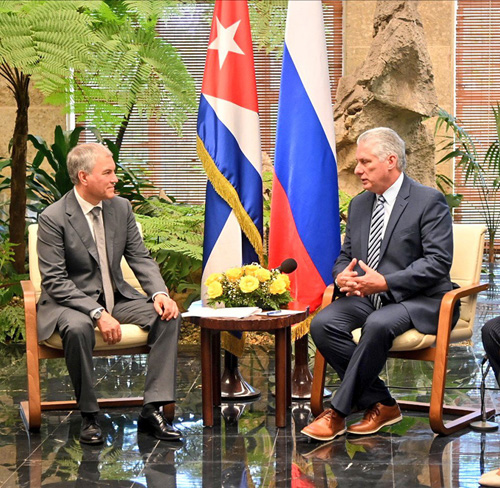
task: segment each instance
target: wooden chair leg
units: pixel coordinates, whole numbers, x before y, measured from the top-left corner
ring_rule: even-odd
[[[326,367],[326,363],[325,359],[319,351],[318,349],[316,352],[313,376],[313,380],[311,390],[311,410],[314,416],[317,416],[323,412],[323,394],[325,382]]]
[[[175,418],[175,403],[170,403],[168,404],[163,406],[163,414],[166,419],[170,422],[173,422]]]
[[[212,341],[212,331],[202,327],[201,330],[201,354],[202,376],[202,399],[203,421],[203,426],[212,427],[214,424],[214,416],[213,412],[214,404],[213,375]]]
[[[38,352],[38,346],[36,345],[28,349],[27,356],[28,395],[28,401],[21,402],[21,406],[23,417],[28,429],[33,432],[39,432],[41,425],[41,416],[42,406],[41,402],[39,361]]]
[[[447,353],[449,346],[449,339],[445,345],[440,344],[440,337],[438,337],[436,348],[436,356],[434,362],[434,367],[429,410],[429,420],[432,431],[437,434],[446,436],[465,428],[472,422],[481,418],[481,408],[448,406],[444,404],[444,397],[446,384],[447,364]],[[445,424],[443,417],[444,413],[457,417]],[[488,417],[495,413],[494,408],[487,412]]]
[[[41,396],[40,391],[39,354],[36,318],[36,296],[34,287],[31,281],[22,280],[21,283],[23,289],[25,313],[26,335],[26,348],[28,387],[28,402],[21,402],[21,412],[27,428],[31,431],[39,431],[41,424]]]
[[[434,365],[431,392],[430,403],[406,401],[397,401],[402,409],[426,412],[429,414],[429,420],[430,426],[433,432],[439,435],[446,436],[465,428],[473,421],[480,420],[481,416],[481,408],[453,406],[444,404],[444,399],[446,384],[447,360],[447,353],[449,344],[449,340],[445,335],[444,338],[438,338],[436,346],[435,356],[433,360]],[[445,423],[443,416],[446,414],[456,418]],[[486,413],[487,417],[494,415],[495,409],[488,409]]]

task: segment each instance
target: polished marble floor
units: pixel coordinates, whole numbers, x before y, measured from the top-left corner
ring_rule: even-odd
[[[102,413],[102,424],[107,435],[105,444],[100,447],[82,446],[78,441],[80,418],[79,412],[43,412],[41,433],[30,434],[25,431],[19,412],[19,401],[25,400],[26,371],[23,347],[0,346],[0,488],[73,487],[147,487],[151,488],[186,487],[346,487],[350,488],[399,487],[477,487],[481,473],[500,467],[500,432],[482,433],[468,429],[448,437],[437,437],[431,431],[426,417],[406,411],[402,422],[370,437],[344,436],[328,444],[311,442],[300,433],[310,414],[307,402],[295,402],[290,413],[290,427],[277,429],[274,420],[274,366],[272,348],[258,346],[250,347],[239,365],[246,380],[261,391],[260,399],[248,404],[224,403],[219,412],[217,425],[212,428],[203,428],[201,417],[201,387],[199,349],[195,346],[181,346],[179,354],[178,399],[175,424],[184,434],[184,443],[159,442],[135,432],[139,409],[110,409]],[[453,346],[449,365],[447,403],[478,406],[480,397],[480,362],[483,353],[480,341],[480,325],[500,311],[500,300],[495,289],[480,296],[476,322],[476,331],[471,345]],[[140,395],[143,386],[145,357],[96,359],[99,395]],[[411,361],[389,360],[383,376],[397,398],[424,399],[428,396],[431,365]],[[42,395],[60,399],[71,397],[71,390],[64,364],[61,360],[50,360],[44,364]],[[486,401],[500,412],[500,393],[491,372],[487,378]],[[327,385],[334,391],[337,384],[337,377],[331,372]],[[485,274],[483,280],[496,283]]]

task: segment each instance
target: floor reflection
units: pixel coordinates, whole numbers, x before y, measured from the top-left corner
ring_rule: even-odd
[[[27,435],[21,421],[18,405],[26,396],[26,360],[23,347],[0,345],[0,487],[5,488],[74,487],[190,487],[238,487],[349,488],[402,487],[477,488],[480,474],[500,467],[500,431],[483,434],[468,429],[448,437],[437,437],[431,432],[427,416],[405,411],[402,422],[370,437],[343,436],[327,444],[314,442],[299,433],[310,419],[308,402],[296,402],[291,406],[289,428],[276,429],[274,418],[274,363],[272,350],[261,346],[250,346],[239,364],[245,379],[262,392],[254,403],[226,403],[216,410],[216,425],[212,428],[203,428],[201,417],[200,359],[198,346],[181,346],[179,354],[178,399],[176,407],[176,426],[184,433],[184,442],[180,444],[165,443],[137,434],[138,409],[110,409],[103,412],[102,424],[107,437],[102,447],[82,446],[78,441],[80,418],[79,412],[43,412],[41,433]],[[483,323],[500,312],[500,299],[497,292],[479,297],[475,331],[472,341],[451,348],[445,401],[459,405],[480,405],[480,364],[483,352],[480,340],[480,328]],[[140,356],[121,358],[102,358],[97,364],[99,395],[110,396],[122,393],[139,394],[143,386],[145,358]],[[396,397],[425,401],[429,396],[432,365],[412,361],[390,360],[383,374]],[[53,360],[44,365],[42,392],[63,399],[73,396],[64,363]],[[485,402],[500,411],[500,393],[491,373],[486,378]],[[338,384],[338,378],[330,372],[326,385],[334,392]],[[485,281],[492,280],[498,291],[497,274],[493,278],[484,275]]]
[[[46,421],[47,433],[28,435],[20,429],[7,445],[2,439],[0,479],[5,487],[149,487],[155,488],[186,487],[376,487],[437,487],[444,488],[476,486],[481,473],[495,468],[500,458],[500,433],[483,434],[467,430],[460,434],[447,437],[435,437],[430,430],[427,418],[406,414],[402,422],[376,435],[363,437],[343,436],[329,443],[314,442],[299,433],[308,420],[310,413],[306,403],[295,403],[290,413],[291,426],[285,429],[275,429],[273,415],[252,411],[252,405],[226,404],[221,406],[217,424],[211,428],[203,428],[200,418],[180,419],[177,426],[183,430],[185,443],[162,442],[136,432],[137,412],[111,411],[104,416],[103,424],[109,434],[104,445],[99,447],[81,445],[78,441],[80,418],[77,412],[62,420],[57,414],[48,413]],[[15,462],[9,455],[15,451]]]

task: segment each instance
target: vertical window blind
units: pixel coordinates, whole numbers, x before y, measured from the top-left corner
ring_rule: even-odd
[[[481,162],[489,146],[498,138],[492,109],[500,100],[500,2],[493,0],[458,0],[456,26],[456,116],[461,124],[473,138],[479,150]],[[467,223],[486,223],[481,211],[478,191],[474,187],[471,177],[466,184],[463,172],[459,168],[455,174],[455,192],[465,195],[461,204],[455,211],[455,221]],[[488,183],[492,183],[495,177],[491,171],[487,176]],[[500,212],[500,202],[489,202],[489,205],[495,205]]]
[[[158,190],[162,190],[168,195],[183,203],[204,203],[206,177],[196,152],[196,114],[190,114],[183,126],[181,137],[161,119],[156,121],[149,121],[133,113],[122,146],[120,157],[126,164],[128,160],[132,169],[140,167],[147,171],[148,180],[152,182]],[[158,34],[163,37],[177,49],[190,74],[194,78],[198,97],[201,89],[213,7],[213,2],[201,2],[177,8],[177,14],[158,24]],[[262,149],[266,159],[274,160],[274,147],[282,57],[274,53],[267,53],[254,47],[254,53],[260,116]],[[342,73],[342,0],[325,0],[323,4],[333,103],[338,81]],[[90,142],[92,134],[83,134]]]

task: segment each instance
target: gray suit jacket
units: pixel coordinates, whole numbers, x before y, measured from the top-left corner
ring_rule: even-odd
[[[99,307],[97,300],[102,292],[102,282],[97,249],[88,224],[74,193],[72,189],[62,199],[51,205],[39,216],[38,247],[39,264],[42,280],[42,292],[38,303],[37,324],[40,341],[47,339],[54,331],[60,314],[68,307],[86,314]],[[106,245],[111,274],[117,291],[123,296],[131,300],[144,297],[124,280],[120,266],[121,257],[124,256],[137,277],[144,291],[150,296],[156,292],[167,290],[156,263],[150,256],[139,233],[130,203],[125,199],[118,196],[103,202],[103,218],[106,235]]]
[[[377,269],[386,279],[390,291],[381,295],[383,303],[400,303],[407,309],[415,328],[423,333],[436,333],[441,297],[453,288],[449,275],[453,253],[452,221],[449,209],[443,194],[436,190],[420,184],[405,175],[403,183],[395,202],[382,243],[379,264]],[[349,264],[353,257],[367,262],[368,241],[371,216],[376,194],[370,192],[366,192],[354,197],[350,204],[345,239],[341,252],[333,268],[334,279]],[[365,274],[358,265],[357,270],[360,275]]]

